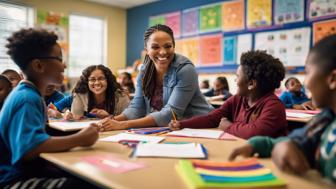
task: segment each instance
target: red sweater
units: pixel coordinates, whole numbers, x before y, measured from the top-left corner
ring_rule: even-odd
[[[287,123],[286,118],[285,107],[278,97],[272,93],[268,93],[257,101],[251,108],[247,102],[247,98],[237,95],[233,96],[226,101],[220,108],[214,110],[207,115],[199,116],[191,118],[187,120],[181,121],[181,128],[213,128],[218,127],[221,120],[221,118],[225,117],[233,123],[224,131],[231,134],[232,134],[241,138],[247,139],[254,136],[261,135],[273,137],[283,136],[287,134]]]

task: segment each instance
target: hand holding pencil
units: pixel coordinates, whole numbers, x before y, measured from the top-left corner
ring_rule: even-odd
[[[180,130],[180,127],[181,125],[179,121],[178,122],[174,111],[171,109],[172,116],[173,118],[169,124],[168,125],[171,131],[172,130]]]

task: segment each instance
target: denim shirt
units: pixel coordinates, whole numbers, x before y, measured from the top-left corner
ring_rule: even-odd
[[[151,112],[150,101],[146,96],[145,98],[142,88],[142,79],[144,74],[145,64],[141,69],[139,74],[137,77],[137,82],[135,96],[128,107],[122,114],[128,118],[129,120],[136,119],[150,115],[153,117],[158,126],[163,126],[168,124],[172,118],[172,114],[171,110],[173,110],[177,117],[177,119],[183,119],[198,115],[203,115],[208,113],[214,108],[209,104],[207,103],[199,88],[198,81],[198,76],[193,64],[190,60],[183,56],[176,53],[172,62],[169,66],[168,70],[163,79],[163,108],[157,112]]]

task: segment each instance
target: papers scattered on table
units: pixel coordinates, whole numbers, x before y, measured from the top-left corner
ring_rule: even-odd
[[[145,164],[133,162],[118,158],[110,155],[105,155],[107,156],[91,156],[83,157],[82,160],[101,169],[115,173],[122,173],[127,172],[133,170],[140,169],[146,167]]]
[[[167,134],[167,136],[171,136],[186,137],[204,138],[217,139],[230,140],[234,140],[237,138],[232,135],[225,133],[222,131],[215,130],[197,129],[184,128],[184,129],[176,131],[173,131]]]
[[[294,112],[286,112],[286,116],[288,117],[299,118],[311,118],[315,115],[306,113]]]
[[[156,136],[142,135],[134,134],[124,133],[120,133],[118,134],[104,138],[98,140],[103,141],[112,142],[129,141],[138,141],[150,143],[158,143],[163,140],[164,140],[164,137]]]
[[[133,156],[138,157],[160,157],[179,158],[207,158],[207,152],[203,145],[198,143],[175,144],[166,143],[159,144],[139,143],[133,152]]]
[[[181,177],[183,178],[190,188],[248,188],[263,187],[267,188],[272,187],[277,187],[286,185],[285,182],[279,179],[273,175],[271,170],[258,163],[256,159],[250,159],[237,162],[217,162],[206,160],[180,160],[176,166],[176,168]]]
[[[49,126],[55,129],[67,132],[68,131],[74,131],[82,129],[87,127],[92,123],[97,123],[101,120],[81,120],[79,121],[53,121],[49,122]]]
[[[169,127],[149,127],[147,128],[142,128],[130,129],[126,131],[128,133],[143,134],[147,135],[145,134],[156,134],[161,133],[168,132],[170,131]]]

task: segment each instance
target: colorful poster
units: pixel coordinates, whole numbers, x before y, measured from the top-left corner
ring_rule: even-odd
[[[199,27],[198,23],[199,14],[198,9],[187,9],[189,10],[184,10],[182,13],[182,35],[185,36],[189,36],[193,35],[198,34],[198,27]]]
[[[160,15],[156,16],[151,16],[149,19],[149,27],[150,27],[157,24],[166,24],[165,21],[165,17],[163,15]]]
[[[275,0],[274,3],[275,3],[274,8],[274,20],[275,24],[283,24],[296,22],[305,20],[304,19],[304,0]]]
[[[255,49],[265,50],[269,53],[278,58],[283,62],[285,66],[304,66],[305,60],[308,54],[310,46],[310,27],[304,27],[306,28],[293,29],[289,30],[285,30],[270,32],[265,32],[259,33],[255,35]]]
[[[200,61],[200,56],[199,52],[200,52],[199,38],[197,37],[195,38],[187,38],[183,39],[182,50],[182,54],[188,58],[196,65],[198,65]]]
[[[244,0],[235,0],[237,1],[232,1],[224,2],[222,5],[222,25],[223,31],[231,31],[240,30],[244,29],[245,19],[245,9]]]
[[[181,15],[179,11],[177,12],[166,14],[165,15],[165,24],[170,27],[173,31],[174,32],[174,36],[175,38],[179,38],[181,35],[181,25],[180,21],[181,19]]]
[[[237,56],[236,60],[237,58],[237,64],[240,64],[240,58],[243,53],[248,51],[252,50],[252,35],[253,34],[250,33],[246,34],[238,35],[237,40],[237,53],[236,58]]]
[[[247,11],[247,27],[250,28],[257,28],[269,26],[272,24],[272,0],[248,0]]]
[[[307,5],[308,9],[307,12],[308,16],[307,16],[309,20],[316,20],[326,18],[336,17],[336,0],[308,0]]]
[[[331,20],[323,21],[319,22],[315,22],[313,25],[313,42],[314,44],[318,41],[324,38],[325,37],[330,36],[328,35],[336,34],[336,19]]]
[[[200,28],[199,28],[201,33],[208,32],[217,31],[221,29],[221,4],[214,4],[212,5],[204,6],[200,8],[199,24]]]
[[[236,62],[237,44],[237,37],[235,36],[231,36],[233,37],[224,37],[223,41],[224,45],[223,47],[224,49],[224,64],[235,64]]]
[[[178,39],[176,40],[175,41],[175,53],[182,54],[183,54],[182,48],[183,44],[183,40],[182,39]]]
[[[69,22],[69,17],[64,15],[65,14],[52,12],[51,11],[37,10],[37,21],[36,25],[49,31],[52,31],[56,33],[58,37],[58,42],[60,45],[62,49],[63,56],[63,60],[67,61],[69,50],[68,34]]]
[[[212,35],[202,36],[200,39],[200,66],[218,66],[222,65],[222,34],[214,34],[216,35]]]

